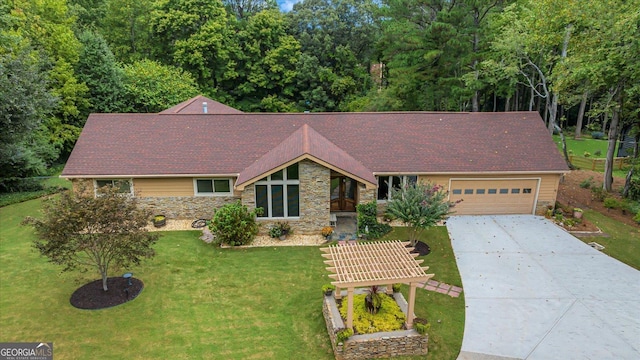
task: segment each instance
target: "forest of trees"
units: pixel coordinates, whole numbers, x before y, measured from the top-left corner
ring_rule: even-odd
[[[52,163],[65,161],[90,112],[157,112],[199,94],[248,112],[388,111],[393,110],[456,111],[539,111],[550,129],[574,127],[577,138],[584,131],[601,131],[615,141],[622,126],[640,126],[640,0],[305,0],[295,5],[291,12],[281,13],[275,0],[0,0],[0,193],[28,186],[20,179],[43,174]]]

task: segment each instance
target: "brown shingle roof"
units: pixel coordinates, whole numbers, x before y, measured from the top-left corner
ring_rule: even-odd
[[[397,112],[393,113],[335,113],[281,114],[249,113],[225,115],[91,114],[63,171],[63,176],[73,177],[98,176],[135,176],[226,175],[239,174],[306,124],[328,141],[344,151],[364,167],[375,173],[462,173],[485,172],[564,172],[568,170],[544,124],[537,112],[486,113],[446,113]]]
[[[207,114],[234,114],[243,113],[243,112],[208,98],[201,95],[195,97],[180,103],[159,113],[160,114],[204,114],[204,103],[207,103]]]
[[[368,182],[374,187],[376,183],[376,179],[371,170],[368,169],[346,152],[328,140],[308,125],[304,124],[287,138],[249,166],[240,173],[237,180],[236,185],[240,186],[268,175],[269,172],[293,160],[304,158],[310,158],[316,162],[319,160],[332,167],[336,170],[345,174]]]

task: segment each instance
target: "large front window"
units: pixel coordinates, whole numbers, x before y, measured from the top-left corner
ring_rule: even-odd
[[[401,187],[417,183],[417,175],[395,175],[393,176],[378,176],[378,189],[377,200],[381,201],[385,201],[389,199],[391,195],[389,190],[392,188],[400,189]]]
[[[111,186],[117,189],[119,193],[126,194],[132,194],[132,188],[130,179],[96,179],[94,185],[95,190],[97,195],[99,193],[99,189],[106,186]]]
[[[261,217],[272,218],[299,217],[299,184],[298,164],[294,164],[284,169],[274,173],[260,180],[255,183],[256,207],[261,207],[264,211]]]

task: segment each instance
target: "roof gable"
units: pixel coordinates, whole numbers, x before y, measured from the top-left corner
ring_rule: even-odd
[[[257,160],[239,174],[236,184],[237,189],[242,189],[247,185],[284,167],[304,159],[309,159],[353,178],[375,188],[376,180],[372,171],[368,169],[346,152],[327,139],[306,123],[287,138]]]
[[[191,114],[234,114],[243,113],[243,112],[208,98],[201,95],[195,97],[180,103],[159,113],[164,115],[169,114],[184,114],[182,115]],[[206,113],[205,110],[205,102],[206,104]]]

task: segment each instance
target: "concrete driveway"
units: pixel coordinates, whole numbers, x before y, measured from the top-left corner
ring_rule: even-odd
[[[590,247],[542,217],[528,215],[500,216],[453,216],[446,222],[462,279],[466,304],[466,317],[463,343],[459,359],[640,359],[640,272]]]

